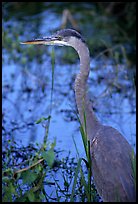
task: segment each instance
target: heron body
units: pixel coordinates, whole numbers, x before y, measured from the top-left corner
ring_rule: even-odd
[[[74,48],[77,52],[79,56],[80,60],[80,71],[76,77],[75,82],[75,92],[76,102],[80,118],[81,123],[84,127],[85,123],[86,123],[86,129],[88,140],[90,140],[91,149],[92,171],[92,176],[93,174],[95,184],[99,194],[103,197],[103,201],[112,202],[120,201],[121,202],[132,202],[136,200],[136,196],[135,189],[132,166],[132,155],[133,149],[124,137],[115,129],[111,127],[102,125],[98,120],[95,115],[93,111],[92,105],[90,101],[88,96],[86,87],[87,81],[89,75],[90,67],[90,57],[89,50],[84,40],[80,34],[76,31],[71,29],[64,29],[59,31],[54,35],[50,37],[45,37],[41,39],[37,39],[29,41],[24,42],[21,44],[34,44],[57,45],[61,45],[70,46]],[[84,119],[84,111],[86,116],[86,121]]]

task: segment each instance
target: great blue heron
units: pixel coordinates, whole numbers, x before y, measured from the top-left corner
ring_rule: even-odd
[[[90,141],[91,152],[92,168],[92,173],[96,187],[99,193],[102,197],[104,201],[112,202],[117,201],[124,202],[131,201],[129,202],[135,201],[136,197],[132,166],[132,153],[133,151],[130,145],[124,137],[115,129],[109,126],[105,126],[100,123],[96,117],[93,111],[92,106],[87,94],[86,87],[88,77],[90,69],[90,59],[89,50],[84,40],[80,34],[76,31],[71,29],[64,29],[59,31],[54,35],[50,37],[45,37],[40,39],[36,39],[29,41],[22,42],[22,44],[33,44],[56,45],[61,45],[70,46],[74,48],[77,52],[79,56],[80,60],[80,71],[76,77],[75,82],[75,93],[76,101],[81,123],[82,123],[84,127],[86,122],[86,130],[88,138]],[[86,116],[85,122],[84,120],[84,111]]]

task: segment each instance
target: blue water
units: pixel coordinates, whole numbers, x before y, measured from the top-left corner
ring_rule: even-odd
[[[3,133],[3,137],[7,138],[9,137],[13,138],[18,142],[26,146],[30,143],[42,143],[44,138],[45,130],[42,124],[35,124],[36,121],[42,117],[48,117],[50,109],[50,102],[52,81],[51,48],[47,47],[40,48],[39,46],[34,46],[33,48],[38,55],[41,49],[44,49],[44,54],[42,57],[42,64],[38,63],[37,56],[32,61],[28,61],[27,57],[23,55],[23,51],[29,49],[29,46],[21,45],[17,45],[20,46],[21,53],[16,53],[16,49],[11,53],[3,49],[2,82],[2,91],[3,95],[2,104],[2,109],[4,116],[4,125],[6,132]],[[88,82],[90,98],[95,109],[95,113],[99,119],[104,124],[111,125],[120,131],[132,146],[135,148],[136,133],[135,102],[135,92],[133,83],[128,76],[130,71],[126,71],[125,64],[119,64],[115,65],[112,60],[104,57],[94,59],[91,52],[91,70]],[[74,138],[80,155],[84,156],[84,151],[80,133],[79,130],[79,124],[76,119],[75,110],[76,112],[75,97],[73,89],[74,85],[74,79],[79,70],[79,61],[76,57],[76,63],[70,64],[66,61],[64,64],[62,57],[66,48],[59,47],[61,48],[55,48],[54,88],[53,93],[52,114],[48,138],[51,142],[56,138],[57,143],[56,147],[66,151],[71,151],[72,156],[76,156],[76,151],[73,139]],[[39,33],[43,36],[49,35],[59,28],[61,22],[61,18],[51,11],[48,10],[37,15],[32,16],[28,22],[26,17],[23,18],[26,26],[25,32],[18,36],[18,41],[14,40],[13,43],[18,43],[22,41],[31,39]],[[30,31],[33,30],[33,23],[38,18],[42,19],[36,33]],[[12,19],[12,25],[15,33],[16,28],[21,22]],[[19,55],[18,61],[10,60],[11,56]],[[121,91],[117,93],[116,88],[120,87]],[[76,52],[71,49],[67,48],[69,52]],[[23,58],[25,57],[26,63],[22,63]],[[7,25],[11,23],[8,22],[3,22]],[[99,78],[103,79],[98,83]],[[54,22],[50,24],[49,22]]]
[[[47,73],[43,80],[45,81],[45,77],[50,79],[46,83],[45,94],[42,93],[39,86],[39,82],[37,82],[37,76],[30,71],[26,64],[29,73],[25,77],[23,72],[19,66],[17,72],[17,67],[13,64],[9,66],[4,63],[3,70],[3,96],[6,95],[6,99],[3,99],[3,111],[8,119],[6,121],[6,129],[12,132],[14,137],[18,141],[22,141],[22,144],[27,145],[32,142],[35,143],[35,142],[42,143],[43,141],[45,129],[43,128],[41,124],[35,124],[35,121],[42,117],[47,117],[49,113],[50,106],[51,86],[51,65],[42,65],[40,77],[45,73]],[[66,110],[70,111],[76,119],[76,114],[71,112],[75,109],[75,104],[73,87],[73,83],[71,90],[67,83],[71,83],[71,78],[78,72],[79,68],[79,64],[73,65],[60,65],[56,64],[55,67],[54,86],[53,99],[52,107],[53,107],[49,133],[49,138],[51,141],[55,138],[57,138],[57,147],[66,150],[71,150],[73,157],[76,153],[76,152],[72,136],[75,140],[80,153],[84,154],[83,146],[79,130],[79,123],[76,121],[71,121],[66,114]],[[110,125],[116,128],[124,135],[131,145],[135,146],[135,114],[130,110],[132,109],[129,98],[124,97],[118,93],[112,93],[112,99],[108,91],[113,91],[105,84],[96,84],[96,75],[98,75],[97,71],[92,70],[90,76],[88,83],[92,85],[89,89],[89,94],[91,99],[95,98],[94,102],[94,106],[97,109],[96,114],[100,121],[104,124]],[[27,81],[25,82],[32,89],[31,94],[23,93],[22,88],[22,80]],[[8,84],[15,91],[6,90],[5,84]],[[11,75],[17,73],[16,81],[11,79]],[[107,89],[105,96],[101,96],[105,89]],[[28,123],[34,123],[34,126],[27,126]],[[104,75],[104,71],[100,69],[99,73]],[[66,93],[66,96],[62,95],[62,92]],[[16,130],[16,126],[21,128],[17,129]],[[94,67],[94,60],[93,62],[92,61]]]

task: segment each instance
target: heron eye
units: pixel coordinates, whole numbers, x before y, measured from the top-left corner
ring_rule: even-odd
[[[58,40],[62,40],[62,37],[60,36],[58,36]]]

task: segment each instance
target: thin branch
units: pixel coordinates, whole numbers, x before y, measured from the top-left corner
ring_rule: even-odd
[[[14,176],[19,173],[24,172],[22,171],[26,171],[32,168],[43,161],[45,159],[41,159],[39,160],[35,163],[28,167],[18,170],[15,172],[14,171]]]

